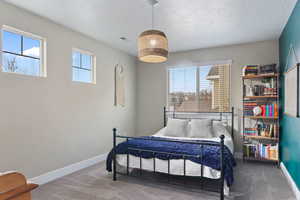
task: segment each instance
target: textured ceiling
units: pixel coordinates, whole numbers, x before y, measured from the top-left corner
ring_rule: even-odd
[[[159,4],[155,8],[154,25],[156,29],[162,30],[168,35],[170,51],[174,52],[202,48],[258,41],[276,39],[279,37],[288,19],[297,0],[190,0],[160,0]],[[8,2],[20,7],[77,31],[101,41],[114,47],[125,51],[133,55],[137,55],[137,37],[143,31],[151,28],[151,7],[146,0],[5,0]],[[125,41],[119,40],[120,37],[129,38]]]

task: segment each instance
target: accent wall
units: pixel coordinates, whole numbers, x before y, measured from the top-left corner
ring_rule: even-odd
[[[281,159],[284,164],[297,185],[300,190],[300,118],[291,117],[283,114],[284,110],[282,109],[281,116]],[[298,58],[300,57],[300,2],[298,1],[288,22],[283,31],[279,41],[280,57],[280,67],[282,76],[281,79],[282,86],[281,95],[282,108],[284,107],[284,103],[285,99],[284,94],[284,79],[283,77],[284,69],[288,62],[287,69],[295,65],[296,64],[296,55],[292,54],[288,56],[291,44],[294,48]],[[299,59],[297,62],[300,62]]]

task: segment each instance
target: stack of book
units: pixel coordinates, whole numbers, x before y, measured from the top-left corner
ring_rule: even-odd
[[[249,136],[258,136],[259,134],[258,129],[256,128],[245,128],[245,132],[244,135]]]
[[[244,144],[244,155],[247,157],[260,159],[277,160],[278,160],[278,144],[263,144],[259,143],[261,144]]]
[[[273,103],[273,104],[262,105],[260,106],[262,110],[262,112],[261,116],[268,117],[278,117],[278,107],[277,103]]]
[[[243,72],[243,76],[250,75],[256,75],[258,74],[258,70],[259,66],[257,65],[246,65],[245,67],[244,65]]]
[[[257,103],[255,100],[247,100],[245,101],[244,102],[244,115],[247,116],[251,116],[255,115],[253,113],[253,108],[259,105]]]

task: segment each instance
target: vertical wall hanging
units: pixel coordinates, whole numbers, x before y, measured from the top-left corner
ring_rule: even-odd
[[[124,107],[125,105],[125,76],[124,69],[123,65],[119,64],[118,63],[115,67],[115,102],[115,106],[120,106]]]

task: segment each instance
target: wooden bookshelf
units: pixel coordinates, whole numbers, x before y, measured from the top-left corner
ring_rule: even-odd
[[[269,74],[265,74],[251,75],[247,75],[241,77],[244,79],[253,79],[268,78],[277,77],[280,75],[276,73],[271,73]]]
[[[279,148],[278,148],[280,140],[279,123],[279,116],[277,116],[279,111],[279,73],[267,73],[269,74],[246,75],[242,76],[243,90],[243,116],[242,120],[243,126],[243,160],[251,161],[266,162],[270,162],[280,164],[279,160],[268,159],[264,157],[272,158],[277,157],[279,158]],[[260,106],[264,108],[268,105],[272,105],[266,109],[271,109],[266,111],[264,109],[263,113],[267,113],[271,112],[271,114],[276,116],[255,116],[250,114],[253,113],[251,109],[257,106]],[[264,87],[263,92],[260,92],[258,96],[253,96],[250,91],[246,94],[247,90],[244,88],[256,87],[256,85]],[[272,137],[261,136],[262,131],[267,131]],[[273,91],[273,95],[265,94],[267,90]],[[259,157],[249,157],[249,153],[254,154]],[[246,135],[250,133],[255,135]],[[268,149],[273,149],[270,151],[266,150]],[[273,153],[277,154],[275,157]],[[277,109],[276,111],[273,109]]]

